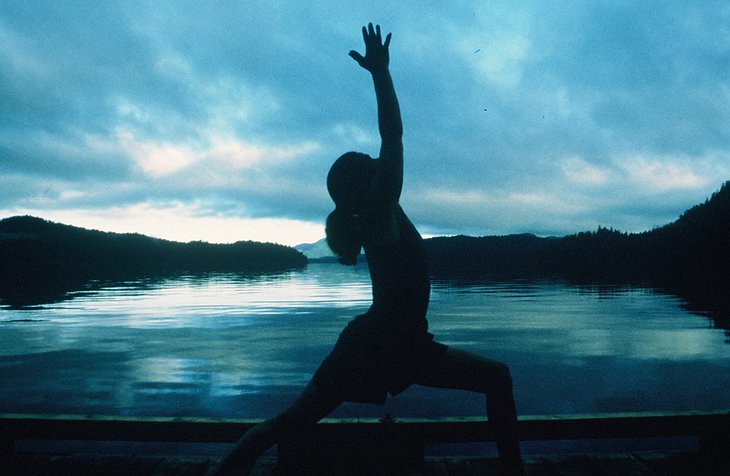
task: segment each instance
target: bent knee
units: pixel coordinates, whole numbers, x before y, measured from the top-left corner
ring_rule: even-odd
[[[489,367],[484,373],[484,378],[483,383],[485,392],[493,391],[496,388],[512,388],[512,379],[510,369],[505,363],[493,361]]]
[[[497,368],[497,378],[500,382],[505,383],[512,384],[512,379],[510,370],[507,364],[499,362]]]

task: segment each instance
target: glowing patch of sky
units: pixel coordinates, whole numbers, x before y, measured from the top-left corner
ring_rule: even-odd
[[[213,243],[229,243],[248,240],[277,243],[291,246],[318,241],[324,234],[324,224],[306,221],[280,218],[243,218],[235,216],[223,216],[199,215],[195,208],[181,203],[169,205],[159,205],[143,203],[125,208],[115,208],[100,210],[71,209],[65,210],[39,210],[33,209],[13,210],[0,210],[4,217],[23,213],[46,217],[50,220],[98,230],[122,233],[140,233],[149,236],[183,242],[196,241],[207,241]]]

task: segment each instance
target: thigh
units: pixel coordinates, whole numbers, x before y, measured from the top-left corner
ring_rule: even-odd
[[[276,426],[295,427],[304,427],[316,423],[334,410],[341,403],[340,399],[326,394],[320,391],[314,382],[310,382],[302,392],[290,406],[276,417],[271,420],[272,425]]]
[[[449,347],[432,368],[417,379],[416,384],[433,387],[459,389],[485,393],[496,385],[512,384],[508,368],[504,363],[461,350]]]

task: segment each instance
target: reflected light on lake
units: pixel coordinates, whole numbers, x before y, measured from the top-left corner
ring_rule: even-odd
[[[66,300],[28,309],[0,308],[0,411],[243,417],[266,417],[283,408],[301,391],[350,318],[367,310],[371,296],[369,276],[364,265],[353,268],[330,264],[310,264],[307,269],[271,275],[249,276],[226,273],[111,283],[68,293]],[[526,414],[615,411],[712,409],[730,407],[730,347],[722,330],[714,328],[708,318],[687,312],[678,298],[641,288],[578,287],[554,282],[474,282],[434,281],[429,316],[431,330],[441,342],[507,362],[512,369],[519,411]],[[483,413],[483,398],[462,392],[413,387],[381,407],[347,404],[336,411],[335,416],[380,416],[386,411],[398,416],[477,415]]]

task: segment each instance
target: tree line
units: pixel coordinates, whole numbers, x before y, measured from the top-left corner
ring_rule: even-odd
[[[19,216],[0,220],[0,260],[4,274],[21,276],[61,269],[68,273],[81,273],[85,274],[110,270],[135,269],[140,270],[236,271],[268,272],[306,266],[307,260],[305,256],[293,248],[277,244],[248,241],[241,241],[230,244],[215,244],[199,241],[184,243],[154,238],[134,233],[125,234],[98,231],[56,223],[30,216]]]
[[[538,237],[530,234],[476,237],[463,236],[434,238],[426,240],[432,274],[438,277],[473,276],[503,278],[536,278],[559,279],[582,283],[642,284],[695,295],[727,306],[730,288],[730,180],[704,202],[687,210],[675,221],[652,230],[639,233],[627,233],[604,227],[563,237]]]

